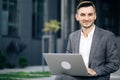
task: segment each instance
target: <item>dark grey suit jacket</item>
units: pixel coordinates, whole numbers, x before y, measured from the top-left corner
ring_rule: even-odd
[[[97,76],[98,75],[96,80],[109,80],[110,76],[110,73],[112,73],[118,70],[119,69],[119,65],[120,59],[119,61],[120,56],[119,58],[118,48],[116,44],[115,37],[113,33],[109,31],[101,29],[96,26],[95,29],[95,31],[93,37],[91,49],[90,53],[89,62],[89,68],[91,68],[97,72]],[[81,30],[77,30],[79,31],[76,31],[70,34],[68,41],[67,52],[68,53],[79,53],[79,44],[80,40]],[[85,79],[88,80],[93,80],[91,79]]]

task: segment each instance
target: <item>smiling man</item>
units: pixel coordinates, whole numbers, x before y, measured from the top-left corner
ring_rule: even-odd
[[[83,58],[86,66],[90,75],[91,76],[78,76],[62,75],[64,74],[56,76],[56,80],[110,80],[110,74],[118,70],[119,68],[119,58],[118,47],[117,47],[114,34],[112,32],[105,30],[102,29],[98,27],[94,24],[94,20],[95,22],[97,15],[96,17],[96,12],[95,5],[90,1],[81,1],[83,2],[79,3],[76,10],[77,10],[75,16],[76,20],[80,23],[81,29],[74,32],[70,34],[68,42],[67,50],[67,53],[71,53],[72,54],[77,53],[81,55],[82,55]]]

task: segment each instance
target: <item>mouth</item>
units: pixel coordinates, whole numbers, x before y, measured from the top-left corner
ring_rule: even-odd
[[[90,24],[90,21],[84,21],[83,23],[86,25]]]
[[[90,22],[88,22],[84,23],[85,26],[89,26],[90,24]]]
[[[84,28],[88,28],[91,27],[92,23],[88,21],[87,21],[83,23]]]

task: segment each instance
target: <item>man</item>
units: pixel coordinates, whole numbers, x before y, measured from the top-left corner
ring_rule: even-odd
[[[119,64],[118,49],[115,41],[115,37],[113,33],[109,31],[98,28],[94,23],[94,22],[96,19],[96,10],[94,4],[90,1],[84,1],[79,4],[78,3],[76,14],[75,16],[77,21],[79,21],[80,25],[81,25],[81,29],[72,33],[69,37],[67,49],[67,53],[78,53],[82,55],[86,66],[88,70],[88,72],[91,76],[89,77],[85,76],[87,77],[78,76],[80,77],[65,75],[58,75],[56,78],[56,80],[110,80],[110,74],[118,70],[119,68]]]

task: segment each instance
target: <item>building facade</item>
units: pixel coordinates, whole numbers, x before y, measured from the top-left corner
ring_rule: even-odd
[[[28,65],[41,65],[42,63],[42,52],[43,54],[42,47],[42,36],[44,35],[42,31],[43,27],[44,27],[44,23],[50,20],[55,19],[61,22],[61,28],[56,34],[56,42],[55,53],[62,52],[60,53],[65,52],[66,47],[67,43],[68,35],[72,32],[80,28],[79,23],[77,23],[74,16],[75,16],[75,8],[79,1],[83,1],[81,0],[0,0],[0,44],[0,48],[5,55],[7,55],[9,61],[14,64],[18,65],[18,57],[21,56],[25,56],[28,61]],[[97,25],[102,28],[105,29],[112,31],[118,38],[120,35],[120,5],[119,7],[120,1],[118,0],[114,1],[114,2],[111,0],[93,0],[94,4],[95,2],[97,12],[97,16],[96,25]]]

